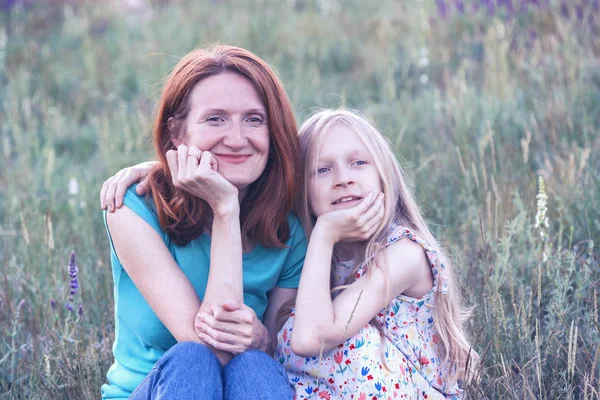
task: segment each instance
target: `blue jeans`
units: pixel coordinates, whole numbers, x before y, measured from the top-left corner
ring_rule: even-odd
[[[249,350],[236,356],[223,367],[213,352],[203,345],[191,342],[183,342],[175,345],[162,356],[148,375],[129,397],[134,400],[200,399],[212,400],[275,399],[279,400],[292,399],[293,393],[284,367],[264,352],[257,350]]]

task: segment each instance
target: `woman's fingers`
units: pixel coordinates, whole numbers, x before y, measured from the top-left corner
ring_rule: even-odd
[[[188,173],[191,173],[196,170],[198,166],[203,153],[200,149],[195,146],[191,146],[188,150],[188,155],[187,153],[186,160]]]
[[[186,180],[187,174],[187,163],[188,147],[183,144],[178,146],[177,150],[178,172],[178,181],[182,182]]]
[[[233,321],[224,321],[216,319],[213,315],[205,312],[199,312],[196,317],[194,324],[197,331],[203,331],[209,333],[216,339],[218,338],[212,333],[217,332],[221,332],[242,337],[251,337],[252,331],[252,325],[248,323]]]
[[[166,157],[173,184],[177,187],[178,183],[179,168],[178,167],[178,155],[176,150],[170,150],[166,152]]]
[[[216,349],[219,350],[231,353],[236,355],[250,348],[250,343],[242,342],[241,343],[238,341],[233,343],[225,342],[219,340],[212,337],[211,335],[204,332],[199,332],[198,336],[202,341]]]

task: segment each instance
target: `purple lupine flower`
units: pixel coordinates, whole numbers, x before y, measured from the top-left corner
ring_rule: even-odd
[[[50,305],[53,311],[56,311],[56,301],[53,299],[50,300]]]
[[[458,0],[455,2],[455,6],[458,12],[458,13],[463,14],[465,13],[465,6],[464,1]]]
[[[436,0],[437,7],[438,11],[438,15],[443,19],[446,19],[448,15],[448,6],[446,2],[446,0]]]
[[[78,275],[78,268],[76,262],[75,251],[72,251],[69,262],[68,267],[68,272],[70,277],[69,294],[68,299],[65,305],[65,309],[71,312],[75,311],[72,304],[74,300],[74,296],[77,294],[79,285],[78,284],[77,273]]]
[[[80,318],[83,314],[83,308],[82,304],[79,304],[78,309],[78,315]]]

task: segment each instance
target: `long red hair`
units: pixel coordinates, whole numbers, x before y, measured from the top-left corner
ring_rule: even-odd
[[[174,187],[166,159],[166,151],[176,149],[171,138],[180,136],[184,131],[186,117],[190,110],[190,95],[195,85],[203,79],[226,72],[235,73],[247,79],[253,84],[267,111],[270,140],[270,154],[265,170],[257,180],[250,185],[240,208],[240,217],[242,236],[257,241],[266,247],[284,247],[290,233],[286,215],[291,211],[295,195],[299,189],[301,171],[299,144],[296,125],[290,102],[282,84],[270,67],[261,59],[247,50],[231,46],[220,45],[205,49],[194,50],[179,61],[166,80],[159,103],[153,131],[153,143],[160,165],[152,172],[149,187],[155,203],[160,225],[177,245],[185,245],[202,234],[212,213],[209,205],[203,200]],[[178,122],[169,128],[167,122],[171,116]]]

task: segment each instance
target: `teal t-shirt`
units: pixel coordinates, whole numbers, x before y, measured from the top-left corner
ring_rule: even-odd
[[[114,286],[115,338],[113,346],[114,362],[107,374],[108,384],[102,385],[102,399],[126,399],[150,371],[161,356],[171,347],[176,344],[176,340],[155,314],[128,275],[118,258],[111,240],[111,261]],[[258,318],[262,321],[267,307],[267,295],[274,287],[297,288],[306,251],[307,243],[303,229],[297,217],[291,214],[287,217],[291,235],[286,242],[287,247],[282,249],[264,247],[259,244],[250,252],[243,255],[243,274],[244,302],[255,311]],[[200,299],[204,297],[209,269],[211,239],[206,233],[182,247],[171,242],[170,238],[160,226],[152,198],[136,195],[134,184],[127,191],[123,203],[150,225],[161,237],[175,260],[195,289]]]

